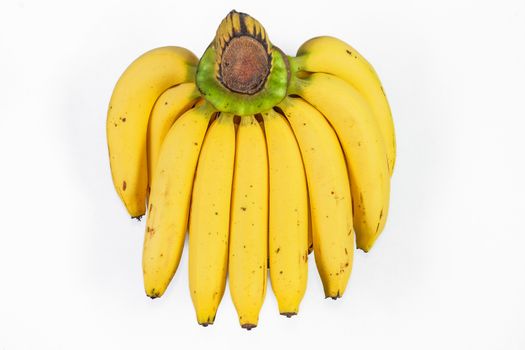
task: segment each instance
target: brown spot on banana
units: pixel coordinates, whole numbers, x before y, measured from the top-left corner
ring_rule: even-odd
[[[147,227],[146,231],[150,239],[155,233],[155,229],[151,227],[147,226]]]

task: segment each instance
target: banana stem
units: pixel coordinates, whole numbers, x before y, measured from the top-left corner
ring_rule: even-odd
[[[300,95],[300,91],[302,91],[308,84],[307,80],[301,78],[296,75],[298,74],[291,74],[291,76],[287,94],[290,95]]]
[[[300,56],[292,57],[294,56],[288,56],[288,60],[289,62],[291,75],[295,75],[298,72],[305,69],[304,66],[304,62],[306,57],[304,55]]]
[[[197,67],[192,65],[188,65],[187,70],[187,76],[189,81],[195,81],[196,77],[197,69]],[[199,94],[200,96],[200,93]]]

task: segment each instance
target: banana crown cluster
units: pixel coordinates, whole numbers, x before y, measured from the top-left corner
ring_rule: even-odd
[[[214,40],[207,49],[200,61],[197,68],[196,81],[197,86],[202,95],[220,111],[229,112],[238,115],[250,115],[260,113],[271,108],[280,102],[286,95],[290,74],[287,57],[277,48],[272,46],[264,29],[258,21],[243,13],[232,11],[221,23],[218,29]]]
[[[222,21],[217,30],[216,36],[213,42],[214,48],[218,53],[216,64],[220,74],[222,57],[227,46],[229,46],[232,40],[235,41],[253,46],[254,51],[262,49],[266,53],[261,53],[262,58],[271,58],[271,44],[268,38],[265,30],[257,20],[243,13],[232,11]],[[237,57],[232,57],[229,59],[240,59]],[[268,66],[268,60],[264,63]]]
[[[187,231],[189,235],[189,288],[199,324],[206,326],[213,323],[228,280],[231,295],[242,327],[248,330],[258,325],[259,312],[264,302],[268,273],[281,315],[289,317],[297,314],[307,286],[308,257],[312,250],[326,297],[337,299],[343,295],[351,273],[355,247],[368,252],[384,228],[388,214],[391,178],[395,162],[395,133],[389,105],[376,71],[353,47],[334,37],[319,37],[308,40],[299,49],[296,56],[287,56],[269,41],[267,33],[259,22],[247,14],[231,11],[221,23],[214,39],[200,59],[187,49],[171,46],[154,49],[137,58],[122,74],[113,91],[107,115],[107,137],[112,177],[117,192],[132,218],[147,215],[142,261],[145,292],[152,299],[163,295],[178,267]]]

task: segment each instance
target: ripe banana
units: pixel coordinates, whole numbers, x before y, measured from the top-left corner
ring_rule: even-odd
[[[208,103],[191,109],[182,115],[173,125],[165,139],[160,153],[151,190],[143,251],[143,265],[144,283],[146,294],[152,298],[160,297],[166,289],[178,266],[182,252],[187,225],[193,180],[200,150],[210,119],[215,110]]]
[[[315,261],[322,280],[326,297],[337,298],[343,296],[352,268],[354,245],[354,235],[352,227],[352,205],[350,187],[342,149],[335,133],[321,113],[300,98],[286,98],[279,106],[289,121],[299,144],[305,168],[309,194],[313,227],[312,231]]]
[[[326,36],[309,39],[298,49],[297,56],[291,60],[298,71],[317,72],[329,73],[339,77],[355,87],[363,96],[368,103],[378,123],[385,144],[389,165],[390,174],[393,173],[396,157],[396,144],[394,128],[390,107],[380,80],[372,65],[354,48],[337,38]]]
[[[241,120],[237,132],[235,164],[231,211],[229,255],[229,284],[231,296],[239,317],[239,321],[242,327],[249,330],[257,326],[259,312],[263,303],[266,291],[267,270],[268,218],[268,165],[266,145],[263,131],[254,116],[243,116]]]
[[[111,169],[114,186],[121,199],[132,217],[140,217],[145,213],[148,184],[146,148],[148,120],[153,106],[160,94],[170,87],[185,82],[194,81],[195,67],[198,61],[195,55],[186,49],[178,47],[162,47],[147,52],[134,61],[124,72],[115,86],[108,110],[106,129]]]
[[[280,313],[288,317],[298,313],[300,303],[305,293],[308,269],[308,201],[306,179],[301,154],[294,135],[286,119],[273,110],[263,113],[269,161],[269,260],[271,285],[277,299]]]
[[[148,125],[147,138],[147,149],[148,175],[150,186],[154,181],[153,177],[162,143],[165,137],[176,119],[196,103],[199,96],[198,92],[194,83],[187,82],[168,89],[158,97],[152,110]]]
[[[351,275],[355,246],[368,252],[384,228],[389,208],[390,178],[395,164],[396,148],[393,122],[387,99],[375,70],[356,50],[339,39],[328,37],[313,38],[301,46],[296,57],[290,57],[271,42],[263,25],[247,14],[231,11],[220,24],[215,36],[199,60],[190,51],[176,47],[164,47],[147,52],[129,66],[117,83],[110,104],[107,119],[107,137],[113,182],[130,215],[140,217],[148,209],[142,261],[146,294],[154,299],[163,295],[179,264],[187,228],[189,232],[189,288],[198,323],[204,326],[214,323],[228,273],[230,293],[242,327],[248,330],[256,326],[266,293],[267,267],[280,314],[290,317],[297,313],[306,289],[308,270],[308,253],[313,252],[326,297],[338,298],[343,295]]]
[[[383,140],[375,119],[365,100],[361,96],[353,87],[341,79],[325,73],[315,73],[304,79],[296,78],[292,80],[291,90],[302,97],[323,113],[335,130],[338,136],[345,154],[351,184],[354,215],[354,227],[356,231],[357,247],[368,252],[382,231],[385,224],[389,205],[390,181],[387,158],[385,156]]]
[[[189,230],[189,287],[197,318],[198,323],[204,326],[213,324],[218,306],[224,293],[228,263],[228,250],[230,207],[235,150],[235,130],[233,120],[233,115],[222,112],[218,119],[214,121],[206,135],[199,159],[194,184],[191,208]]]

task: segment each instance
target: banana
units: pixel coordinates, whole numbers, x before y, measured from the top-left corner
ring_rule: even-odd
[[[294,135],[286,119],[273,110],[263,113],[269,164],[269,261],[271,285],[278,302],[280,314],[289,317],[298,313],[300,302],[305,294],[308,270],[308,203],[306,179],[301,154]]]
[[[357,247],[368,252],[384,228],[388,212],[390,187],[390,179],[387,160],[385,156],[383,140],[377,124],[368,105],[357,90],[343,80],[332,75],[321,73],[315,73],[304,79],[294,78],[292,82],[291,90],[302,97],[323,113],[335,130],[343,148],[348,168],[352,193],[354,216],[354,227],[356,231]]]
[[[139,217],[145,214],[148,184],[146,144],[148,121],[153,105],[162,92],[175,85],[185,82],[194,81],[195,67],[198,61],[195,55],[186,49],[178,47],[162,47],[147,52],[134,61],[125,71],[116,84],[109,104],[106,128],[112,176],[115,188],[121,199],[132,217]]]
[[[292,59],[292,63],[300,71],[329,73],[337,76],[354,86],[363,96],[368,103],[378,123],[386,148],[390,174],[393,173],[396,157],[396,144],[394,127],[390,107],[380,80],[371,64],[355,49],[343,41],[333,37],[323,36],[311,39],[301,45],[297,53],[297,57]]]
[[[344,156],[336,134],[320,112],[300,98],[287,97],[279,106],[289,121],[298,142],[301,152],[304,164],[308,186],[313,227],[312,227],[314,254],[317,267],[322,280],[326,297],[337,298],[343,295],[351,273],[352,268],[354,245],[354,233],[352,227],[352,205],[350,187]]]
[[[143,54],[126,69],[115,86],[108,110],[106,128],[112,178],[116,190],[130,215],[139,218],[147,212],[142,261],[144,286],[147,297],[156,298],[164,294],[179,265],[187,229],[189,233],[189,288],[198,324],[205,326],[213,324],[229,278],[229,289],[241,327],[249,330],[257,326],[266,293],[268,272],[281,315],[289,317],[298,313],[308,282],[308,255],[313,252],[326,297],[336,299],[343,295],[350,279],[356,247],[368,252],[384,229],[389,209],[390,183],[396,160],[395,132],[390,107],[379,78],[373,67],[351,46],[336,38],[319,37],[308,40],[297,50],[297,57],[290,57],[271,42],[262,24],[247,14],[232,10],[221,22],[213,39],[199,60],[188,50],[178,47],[162,47]]]
[[[194,83],[187,82],[168,89],[160,95],[152,109],[148,125],[147,136],[147,150],[148,172],[149,186],[153,183],[154,170],[156,166],[162,143],[170,128],[176,119],[190,108],[197,101],[199,94]]]
[[[190,291],[199,324],[205,326],[213,324],[218,306],[224,293],[228,263],[228,247],[230,206],[235,150],[235,131],[232,114],[221,113],[218,119],[214,121],[206,135],[199,159],[194,184],[190,214],[189,235],[189,281]]]
[[[200,150],[211,116],[216,111],[207,103],[189,110],[176,120],[163,142],[150,195],[143,251],[143,263],[144,285],[146,294],[152,298],[160,297],[166,289],[178,266],[183,248],[188,218],[194,175]]]
[[[231,296],[239,317],[239,321],[242,327],[249,330],[257,326],[259,312],[262,306],[266,291],[267,270],[268,218],[268,169],[266,147],[263,131],[254,116],[242,116],[237,132],[235,164],[231,210],[229,254],[229,284]]]

